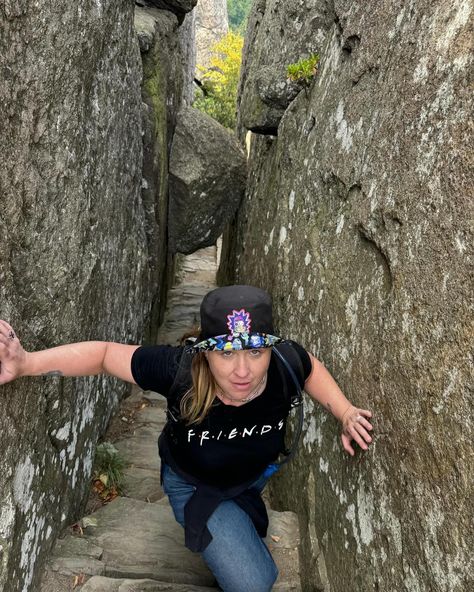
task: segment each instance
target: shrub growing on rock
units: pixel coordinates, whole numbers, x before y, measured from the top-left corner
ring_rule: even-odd
[[[306,59],[302,59],[295,63],[287,65],[288,78],[292,81],[303,82],[307,87],[312,79],[316,75],[319,59],[319,54],[313,54]]]

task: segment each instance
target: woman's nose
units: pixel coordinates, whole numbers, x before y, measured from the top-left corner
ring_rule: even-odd
[[[234,374],[242,378],[248,376],[250,368],[245,356],[239,356],[238,354],[237,359],[234,368]]]

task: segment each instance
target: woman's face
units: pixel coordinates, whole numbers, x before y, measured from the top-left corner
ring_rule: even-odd
[[[271,348],[260,348],[258,349],[249,349],[245,350],[213,351],[207,352],[207,359],[212,373],[218,384],[225,393],[232,397],[243,399],[247,397],[255,391],[265,375],[269,367],[271,355]]]

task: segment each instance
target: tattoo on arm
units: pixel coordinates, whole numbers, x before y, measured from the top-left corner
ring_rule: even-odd
[[[63,376],[63,372],[62,372],[59,370],[54,370],[42,374],[42,376]]]

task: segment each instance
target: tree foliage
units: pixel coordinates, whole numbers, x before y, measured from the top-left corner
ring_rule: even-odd
[[[213,45],[210,67],[206,68],[199,66],[200,78],[203,88],[203,93],[194,100],[193,106],[205,112],[229,129],[234,129],[236,121],[236,107],[237,93],[242,55],[243,37],[230,30],[222,39]]]
[[[227,0],[228,18],[231,29],[240,33],[243,34],[245,30],[247,18],[252,4],[252,0]]]

